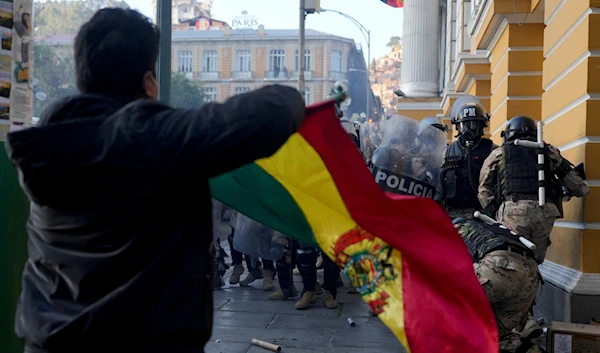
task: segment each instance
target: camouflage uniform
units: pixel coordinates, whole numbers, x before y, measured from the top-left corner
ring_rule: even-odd
[[[516,201],[503,201],[496,215],[497,220],[510,229],[536,244],[535,256],[537,263],[543,263],[547,249],[550,244],[550,234],[555,220],[561,216],[558,206],[547,199],[544,206],[540,207],[537,200],[520,200]],[[484,209],[496,200],[494,188],[498,182],[498,170],[503,157],[502,148],[494,150],[485,161],[480,174],[480,183],[478,197]],[[572,170],[563,178],[564,185],[573,196],[582,197],[589,193],[589,188],[586,182],[580,178],[576,171]],[[550,163],[550,171],[555,172],[562,162],[562,158],[558,149],[548,144],[548,159]]]
[[[475,270],[481,284],[485,291],[494,311],[501,340],[511,334],[512,330],[523,324],[527,318],[528,310],[534,302],[539,282],[538,268],[535,259],[526,257],[518,253],[502,250],[489,253],[480,261],[474,264]]]
[[[521,345],[520,336],[513,334],[513,330],[521,327],[527,320],[528,310],[534,302],[539,282],[539,276],[538,267],[532,252],[519,242],[518,236],[499,224],[488,225],[480,220],[455,219],[454,223],[473,258],[475,272],[485,292],[494,312],[499,334],[501,352],[513,351]]]

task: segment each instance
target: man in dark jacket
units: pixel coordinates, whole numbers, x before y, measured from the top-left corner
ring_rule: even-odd
[[[156,101],[158,90],[155,75],[159,44],[159,31],[146,17],[133,10],[102,9],[81,27],[75,41],[75,57],[79,95],[56,102],[43,112],[36,127],[8,135],[8,152],[19,173],[22,187],[32,202],[28,227],[29,259],[24,269],[21,294],[16,315],[16,334],[24,339],[29,352],[201,352],[211,335],[213,304],[213,260],[211,254],[211,202],[208,179],[272,154],[296,131],[304,117],[304,103],[299,91],[281,86],[270,86],[231,98],[223,104],[210,103],[197,110],[174,109]]]

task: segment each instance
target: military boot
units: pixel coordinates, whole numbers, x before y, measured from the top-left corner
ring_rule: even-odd
[[[268,297],[269,300],[286,300],[289,298],[297,297],[298,293],[294,285],[292,285],[292,292],[290,296],[287,296],[282,289],[280,289],[275,292],[271,293]]]
[[[326,308],[331,309],[336,309],[338,306],[336,299],[334,298],[332,293],[328,291],[325,291],[322,300],[322,302]]]
[[[304,310],[308,309],[310,305],[316,303],[316,296],[314,291],[305,291],[300,300],[295,304],[295,308],[298,310]]]
[[[263,269],[263,284],[262,289],[265,291],[271,291],[274,289],[274,285],[273,280],[274,282],[274,275],[273,271],[269,269],[265,269],[264,271]]]
[[[241,287],[245,287],[256,280],[256,277],[250,272],[244,279],[239,282],[239,283]]]
[[[531,315],[525,324],[523,329],[521,333],[520,332],[521,337],[525,338],[530,340],[541,336],[543,333],[543,327],[541,327],[535,319],[534,319]]]
[[[229,280],[230,284],[234,285],[239,283],[241,275],[244,273],[244,267],[241,265],[235,265],[231,276]]]
[[[220,275],[216,275],[214,278],[214,288],[220,288],[225,285],[225,283],[223,279]]]

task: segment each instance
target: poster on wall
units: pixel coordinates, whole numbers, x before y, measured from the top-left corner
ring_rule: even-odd
[[[0,114],[4,114],[4,109],[9,115],[10,131],[31,127],[32,113],[33,85],[32,81],[33,73],[33,29],[32,25],[33,19],[33,0],[0,0],[0,10],[5,4],[7,9],[12,9],[11,19],[12,25],[12,30],[10,34],[10,48],[12,56],[12,62],[9,73],[10,79],[5,83],[9,85],[9,101],[6,107],[0,105]],[[4,97],[1,94],[4,83],[3,71],[0,71],[0,98]],[[4,49],[4,34],[2,34],[2,49]],[[0,22],[2,21],[1,16],[3,15],[0,11]],[[0,27],[5,25],[0,23]]]
[[[12,82],[11,76],[12,64],[12,42],[14,17],[13,14],[13,1],[9,0],[10,1],[0,1],[0,34],[1,38],[0,47],[0,125],[9,125],[10,117],[10,106]]]

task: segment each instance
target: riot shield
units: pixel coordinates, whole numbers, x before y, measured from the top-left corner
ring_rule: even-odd
[[[483,108],[485,109],[485,106],[479,98],[475,96],[471,95],[463,95],[456,100],[451,109],[451,113],[450,116],[453,120],[455,118],[457,113],[460,108],[466,105],[479,105]]]
[[[224,207],[222,203],[217,200],[213,198],[212,201],[212,224],[213,236],[213,240],[215,240],[219,237],[220,231],[219,231],[222,219],[222,211]]]
[[[383,125],[383,136],[380,146],[374,151],[372,159],[372,172],[376,182],[386,192],[431,198],[435,198],[436,186],[440,178],[443,152],[446,148],[447,136],[444,132],[430,125],[405,116],[396,115]]]
[[[360,148],[363,155],[364,160],[367,161],[371,160],[374,150],[380,145],[382,136],[381,127],[385,122],[378,122],[372,123],[366,122],[361,124],[359,132],[360,140]]]
[[[273,230],[238,212],[233,243],[235,249],[245,254],[255,257],[259,257],[266,260],[276,261],[281,259],[284,253],[285,244],[282,244],[280,239]]]

